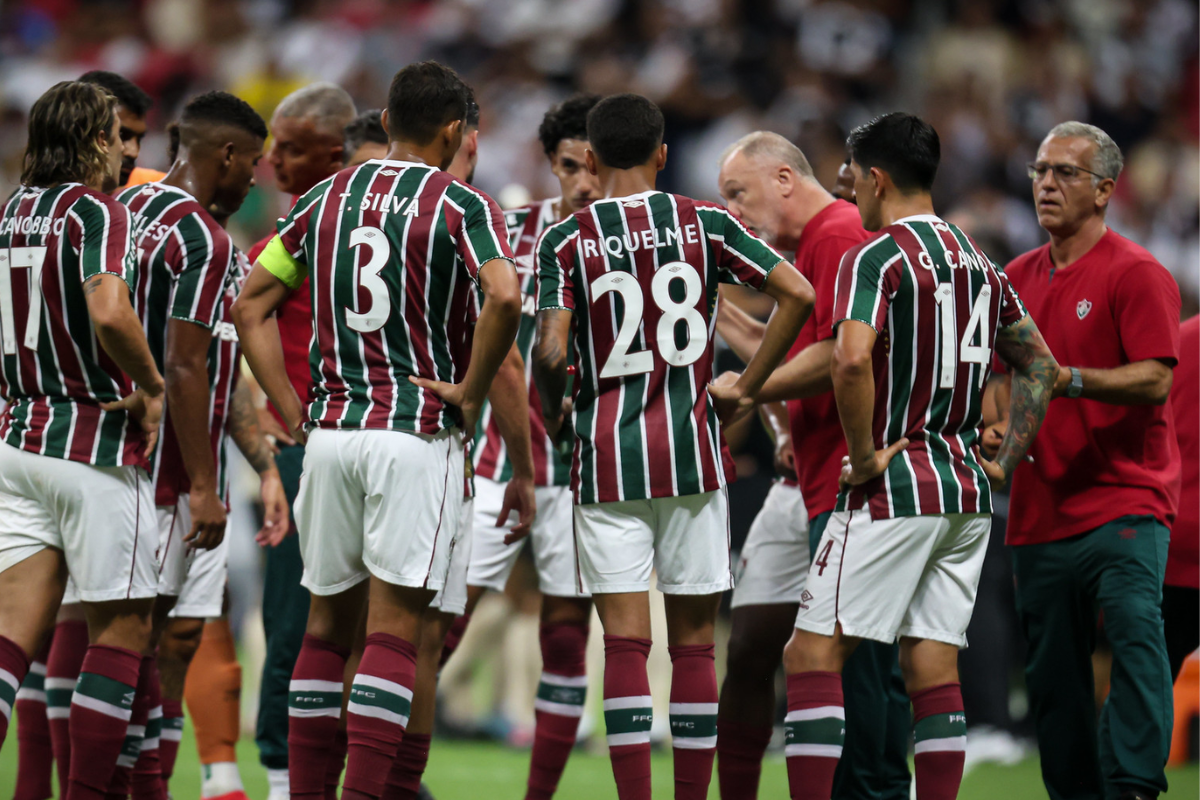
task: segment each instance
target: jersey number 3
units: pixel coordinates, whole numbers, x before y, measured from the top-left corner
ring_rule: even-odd
[[[3,354],[14,356],[17,352],[17,338],[12,281],[12,270],[25,268],[30,269],[29,281],[28,315],[24,333],[23,343],[26,348],[36,350],[40,332],[42,305],[40,280],[47,247],[14,247],[7,249],[0,248],[0,330]]]
[[[660,312],[656,333],[657,350],[666,363],[674,367],[685,367],[697,361],[707,349],[707,325],[705,319],[695,307],[703,295],[703,285],[699,274],[691,264],[676,260],[660,266],[651,282],[651,298]],[[644,298],[641,286],[631,274],[621,271],[611,271],[591,282],[593,303],[609,292],[616,292],[622,299],[624,311],[610,354],[600,371],[600,378],[617,378],[651,372],[654,368],[653,353],[649,350],[630,352],[633,341],[642,323],[644,308]],[[678,322],[686,323],[687,343],[681,349],[676,342],[675,329]],[[681,280],[684,286],[684,298],[678,302],[671,297],[670,286],[674,280]]]
[[[345,313],[347,326],[358,333],[369,333],[381,329],[390,317],[391,303],[387,285],[381,274],[390,257],[390,242],[382,230],[369,226],[363,226],[352,230],[347,243],[350,248],[366,247],[369,254],[368,262],[357,269],[357,280],[355,284],[355,300],[357,304],[360,286],[368,292],[370,302],[366,311],[360,313],[347,307]]]

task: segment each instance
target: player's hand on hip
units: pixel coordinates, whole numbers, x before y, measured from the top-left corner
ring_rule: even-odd
[[[1004,469],[993,461],[985,458],[977,445],[974,449],[977,459],[987,478],[992,489],[996,490],[1000,489],[1007,483],[1008,477]]]
[[[184,538],[184,542],[196,549],[210,550],[220,545],[224,537],[226,522],[226,512],[224,504],[214,490],[198,490],[193,486],[189,499],[189,503],[192,519],[191,531]]]
[[[889,447],[875,452],[871,460],[861,464],[853,465],[848,455],[843,458],[839,483],[841,487],[861,485],[874,479],[883,474],[894,457],[908,446],[910,442],[907,438],[902,438]]]
[[[778,472],[786,477],[796,479],[796,458],[793,443],[790,435],[784,434],[777,437],[775,445],[775,467]]]
[[[1007,420],[1005,420],[986,426],[983,430],[980,439],[980,446],[978,448],[987,459],[994,459],[998,452],[999,448],[1007,429]]]
[[[501,509],[497,518],[496,527],[504,527],[514,510],[518,515],[518,521],[504,537],[504,543],[508,545],[521,541],[531,532],[532,523],[536,515],[536,504],[534,484],[532,478],[521,478],[513,477],[506,485]]]
[[[262,474],[260,492],[264,510],[264,519],[262,527],[255,536],[255,541],[262,547],[277,547],[290,531],[287,497],[277,470],[272,469]]]
[[[278,455],[280,444],[289,446],[297,444],[295,440],[268,408],[264,407],[256,410],[258,423],[261,430],[266,437],[272,453]]]
[[[753,398],[746,395],[737,385],[738,373],[726,372],[708,386],[708,392],[714,403],[714,409],[722,426],[727,427],[734,424],[753,412],[755,405]]]
[[[409,382],[436,395],[449,405],[459,408],[463,418],[463,437],[464,443],[469,441],[473,438],[476,426],[481,410],[482,403],[473,401],[467,397],[465,383],[456,384],[409,375]]]
[[[146,436],[146,453],[152,453],[157,443],[163,410],[163,400],[165,392],[152,397],[140,388],[120,400],[100,404],[105,411],[126,411],[139,423]]]

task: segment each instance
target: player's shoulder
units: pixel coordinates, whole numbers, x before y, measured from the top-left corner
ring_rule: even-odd
[[[114,197],[79,184],[75,184],[68,189],[66,195],[67,202],[64,206],[64,210],[78,213],[92,210],[107,215],[118,215],[123,218],[127,218],[128,209]]]
[[[843,263],[852,265],[855,269],[861,266],[869,266],[880,267],[904,252],[895,236],[895,226],[888,226],[858,242],[848,249],[843,256]]]
[[[579,233],[581,229],[581,221],[588,219],[588,208],[569,215],[563,220],[547,226],[543,231],[539,239],[539,249],[549,246],[555,250],[565,240]]]

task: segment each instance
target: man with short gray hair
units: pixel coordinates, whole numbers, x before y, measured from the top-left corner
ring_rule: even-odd
[[[1026,678],[1039,741],[1043,777],[1051,800],[1112,798],[1150,800],[1168,788],[1163,770],[1170,746],[1173,699],[1160,607],[1169,536],[1177,505],[1180,459],[1168,399],[1179,351],[1180,293],[1174,280],[1149,252],[1108,228],[1104,217],[1123,163],[1119,148],[1103,130],[1077,121],[1056,125],[1041,144],[1029,170],[1038,220],[1052,241],[1015,259],[1005,271],[1061,366],[1059,374],[1045,422],[1027,460],[1014,473],[1007,536],[1013,550],[1018,612],[1029,643]],[[1114,653],[1111,687],[1097,730],[1091,660],[1099,612]],[[988,389],[1007,417],[1007,384],[1002,377]],[[1004,419],[985,438],[985,449],[996,444]]]
[[[836,501],[841,460],[847,450],[832,390],[831,370],[834,287],[842,254],[868,237],[854,204],[833,198],[816,180],[809,162],[797,146],[779,134],[758,130],[733,143],[721,156],[718,187],[730,210],[752,230],[781,251],[795,251],[795,266],[813,285],[816,297],[812,323],[802,328],[786,362],[777,369],[762,390],[774,401],[759,407],[776,440],[777,463],[788,464],[787,451],[794,451],[794,475],[783,472],[771,489],[741,551],[732,603],[732,634],[718,712],[718,773],[722,800],[748,800],[757,797],[762,757],[774,730],[774,677],[804,598],[809,566]],[[907,699],[898,671],[893,682],[896,647],[866,642],[850,660],[845,671],[847,699],[845,755],[838,770],[833,795],[837,800],[900,800],[909,796],[907,750],[910,722]],[[719,304],[718,332],[744,361],[756,350],[765,326],[728,302]]]

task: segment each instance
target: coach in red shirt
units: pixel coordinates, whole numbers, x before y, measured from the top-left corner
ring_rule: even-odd
[[[1039,223],[1050,235],[1051,243],[1016,258],[1005,270],[1061,366],[1052,404],[1026,462],[1014,474],[1006,542],[1013,546],[1018,613],[1029,642],[1026,677],[1039,740],[1043,777],[1051,798],[1149,800],[1168,788],[1164,772],[1171,737],[1172,689],[1160,608],[1170,528],[1176,513],[1180,461],[1168,398],[1179,350],[1180,295],[1174,279],[1147,251],[1106,227],[1105,213],[1123,163],[1120,150],[1108,135],[1094,126],[1068,121],[1051,129],[1029,168]],[[1100,612],[1113,650],[1112,687],[1097,729],[1091,659]]]
[[[1177,677],[1184,661],[1200,644],[1200,316],[1194,316],[1182,324],[1180,331],[1180,359],[1175,371],[1171,401],[1181,458],[1181,477],[1178,510],[1171,534],[1162,604],[1167,648],[1173,679]]]
[[[288,688],[306,628],[310,593],[300,585],[303,569],[297,536],[288,536],[278,547],[265,549],[266,561],[262,610],[267,649],[262,675],[256,737],[261,763],[268,770],[271,800],[288,796]],[[272,140],[266,159],[273,169],[278,190],[296,198],[341,169],[350,154],[345,150],[344,128],[355,119],[356,110],[349,93],[332,83],[316,83],[298,90],[281,100],[270,121]],[[309,346],[312,335],[311,300],[307,283],[292,293],[277,315],[287,372],[300,398],[309,399]],[[280,448],[276,460],[290,505],[296,500],[305,449],[294,442],[275,409],[268,407],[270,414],[259,415],[264,431],[275,436]],[[253,262],[275,232],[250,250],[249,256]]]

